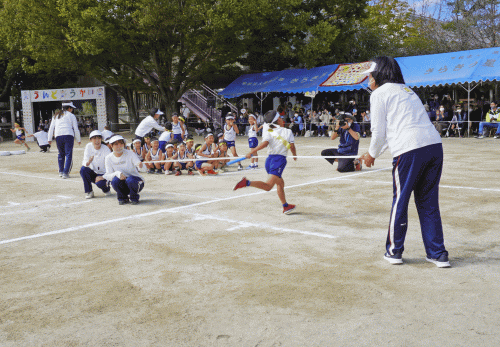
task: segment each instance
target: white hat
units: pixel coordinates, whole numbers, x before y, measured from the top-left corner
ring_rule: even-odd
[[[141,143],[141,140],[139,139],[135,139],[131,142],[134,144],[137,142]]]
[[[225,117],[226,120],[233,119],[234,121],[235,117],[233,116],[228,115],[228,116]]]
[[[123,140],[125,142],[126,140],[120,135],[115,135],[108,139],[108,141],[109,144],[113,144],[115,142],[119,140]]]
[[[369,69],[366,70],[362,72],[359,73],[362,74],[366,74],[366,75],[377,70],[376,69],[377,64],[374,62],[373,61]]]
[[[249,114],[249,117],[254,117],[252,118],[257,119],[255,115],[253,114]]]
[[[159,109],[154,113],[160,115],[164,115],[164,113],[160,110]]]
[[[72,102],[67,102],[69,103],[62,103],[62,107],[64,108],[65,107],[70,107],[74,109],[76,109],[76,108],[75,104],[74,106]]]
[[[206,138],[210,137],[208,136],[213,136],[213,134],[212,133],[208,133],[205,137]]]
[[[100,136],[102,139],[102,134],[99,130],[95,130],[91,132],[89,136],[89,140],[90,139],[95,136]]]
[[[174,145],[170,143],[166,145],[166,148],[172,147],[173,149]]]

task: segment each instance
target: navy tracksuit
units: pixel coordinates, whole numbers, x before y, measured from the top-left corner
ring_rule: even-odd
[[[106,193],[110,191],[110,183],[106,180],[101,180],[98,182],[96,182],[96,178],[99,176],[104,176],[94,172],[93,170],[88,167],[82,166],[80,172],[80,174],[83,180],[84,185],[85,193],[89,193],[93,191],[92,187],[92,183],[95,183],[99,189],[100,188],[104,193]]]
[[[445,251],[444,240],[438,199],[439,185],[443,164],[443,145],[439,143],[416,149],[405,153],[393,159],[393,187],[394,191],[393,202],[386,246],[388,252],[392,255],[396,253],[403,253],[408,220],[408,206],[411,195],[413,191],[420,222],[424,246],[428,257],[436,259]]]

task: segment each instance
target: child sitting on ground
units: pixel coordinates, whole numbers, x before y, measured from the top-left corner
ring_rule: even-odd
[[[221,141],[218,145],[218,147],[216,151],[216,157],[219,158],[224,158],[228,157],[228,151],[227,144],[225,141]],[[219,172],[225,172],[226,170],[225,165],[231,160],[229,159],[220,159],[215,161],[214,168],[216,170]]]
[[[151,139],[152,148],[148,151],[145,158],[147,162],[155,162],[153,163],[146,164],[146,166],[149,170],[148,171],[149,174],[155,173],[155,169],[156,169],[156,173],[160,174],[164,173],[163,172],[161,168],[162,162],[165,158],[163,153],[159,147],[159,140],[155,138]]]
[[[174,145],[171,143],[170,143],[166,145],[165,161],[166,160],[173,160],[174,158]],[[173,173],[174,163],[172,162],[165,162],[164,165],[165,174],[167,175],[171,175]]]
[[[178,151],[173,157],[174,160],[178,160],[180,161],[174,163],[174,167],[176,171],[175,175],[178,176],[182,174],[181,170],[188,170],[188,175],[193,175],[193,170],[194,162],[188,159],[194,159],[194,157],[186,152],[186,146],[184,143],[180,143],[178,149]]]
[[[145,160],[146,152],[141,144],[141,140],[139,139],[134,139],[132,143],[132,153],[133,151],[141,162]]]
[[[213,150],[214,136],[210,133],[205,136],[205,142],[197,151],[197,159],[198,159],[195,163],[195,168],[202,176],[206,176],[208,172],[208,174],[214,175],[218,174],[213,170],[213,160],[206,160],[214,157]]]

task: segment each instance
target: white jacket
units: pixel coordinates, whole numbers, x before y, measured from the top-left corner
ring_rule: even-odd
[[[84,155],[82,163],[83,166],[85,166],[92,156],[94,158],[88,167],[96,173],[101,175],[106,172],[105,167],[105,159],[107,155],[111,153],[110,149],[104,144],[101,144],[99,151],[95,149],[93,143],[88,143],[85,148]]]
[[[74,114],[67,111],[65,111],[63,115],[59,117],[61,118],[54,117],[51,122],[48,134],[48,140],[51,141],[53,137],[68,135],[75,137],[77,142],[81,142],[80,133],[78,128],[78,124],[76,118]]]
[[[166,129],[162,126],[160,126],[152,116],[147,116],[147,117],[143,119],[136,129],[134,133],[138,136],[143,137],[148,133],[154,128],[160,131],[165,131]]]

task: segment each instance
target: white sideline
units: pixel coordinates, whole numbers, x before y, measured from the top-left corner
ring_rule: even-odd
[[[197,203],[165,209],[161,209],[156,211],[107,220],[57,230],[12,239],[2,240],[0,242],[1,245],[48,236],[66,233],[83,229],[129,220],[138,219],[155,215],[178,211],[182,209],[209,204],[212,204],[216,202],[225,201],[263,194],[270,193],[265,191],[259,191],[252,193],[244,194]],[[331,178],[313,181],[305,183],[284,187],[287,189],[325,182],[338,180],[344,177],[339,176]],[[385,168],[369,171],[360,172],[347,176],[349,177],[356,176],[378,172],[384,170],[392,169],[392,167]]]

